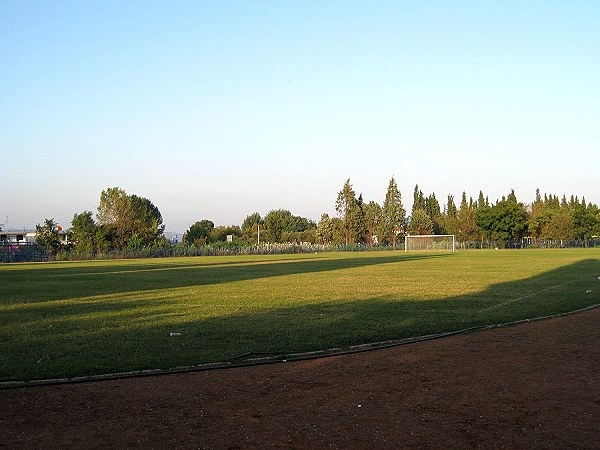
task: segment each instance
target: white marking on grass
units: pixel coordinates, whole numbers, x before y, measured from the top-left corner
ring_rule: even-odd
[[[483,312],[493,310],[523,300],[540,295],[541,294],[552,290],[561,288],[581,281],[589,276],[585,276],[578,279],[570,281],[560,284],[548,287],[529,294],[508,300],[498,304],[492,305],[479,311]]]

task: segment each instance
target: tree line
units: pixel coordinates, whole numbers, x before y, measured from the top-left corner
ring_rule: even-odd
[[[572,195],[568,200],[565,194],[561,199],[556,195],[541,194],[537,188],[534,202],[528,205],[517,200],[514,190],[492,204],[481,190],[476,200],[464,193],[458,206],[451,194],[442,208],[434,193],[426,195],[416,185],[413,194],[413,203],[411,213],[406,215],[393,177],[390,182],[384,203],[381,207],[375,202],[365,203],[360,195],[356,198],[348,179],[338,195],[338,206],[341,198],[344,207],[341,211],[337,208],[339,218],[320,217],[319,228],[323,221],[324,236],[340,241],[343,235],[346,241],[374,243],[374,231],[379,242],[395,244],[395,238],[409,234],[454,234],[459,242],[476,241],[494,241],[500,244],[529,237],[534,243],[540,240],[585,240],[600,236],[600,210],[598,206]],[[389,203],[397,205],[391,208]]]
[[[148,199],[134,194],[129,195],[122,189],[118,187],[102,190],[95,220],[94,215],[90,210],[75,214],[71,223],[71,228],[67,231],[69,247],[78,251],[90,253],[95,253],[117,249],[139,249],[147,247],[170,245],[163,233],[165,228],[160,210]],[[58,238],[59,227],[53,219],[46,219],[43,225],[36,225],[36,242],[49,250],[54,251],[62,249],[63,245]]]
[[[281,209],[270,211],[264,218],[256,211],[245,218],[240,228],[231,227],[237,242],[256,243],[262,238],[264,242],[302,242],[338,245],[396,245],[405,235],[454,234],[459,242],[494,241],[500,244],[529,237],[534,243],[541,240],[583,240],[600,237],[600,210],[597,206],[573,195],[569,198],[543,194],[537,188],[535,201],[529,205],[517,200],[514,190],[492,204],[481,190],[477,199],[470,197],[464,191],[458,205],[452,195],[448,195],[445,204],[440,204],[434,192],[426,196],[416,184],[413,193],[413,203],[410,213],[404,208],[401,194],[393,176],[389,182],[383,204],[364,200],[362,194],[357,195],[349,179],[346,180],[335,201],[336,217],[323,213],[318,223],[293,215],[290,211]],[[185,241],[190,244],[210,242],[212,222],[200,220],[185,234]],[[208,222],[209,228],[201,225]]]
[[[464,193],[458,206],[452,195],[448,195],[446,203],[442,207],[435,194],[425,195],[416,184],[413,193],[413,203],[411,213],[407,214],[402,204],[402,199],[393,176],[389,183],[383,206],[373,201],[365,202],[361,194],[357,197],[348,178],[338,195],[336,205],[338,216],[331,218],[326,213],[322,215],[317,227],[317,237],[324,242],[380,244],[396,245],[397,239],[406,235],[454,234],[459,242],[478,241],[494,241],[500,244],[529,237],[534,243],[540,240],[584,240],[600,237],[600,207],[572,195],[569,199],[547,194],[541,195],[540,190],[536,190],[535,201],[529,205],[518,201],[513,190],[492,204],[481,190],[476,200]]]
[[[349,178],[345,182],[335,200],[336,217],[323,212],[318,223],[283,209],[270,210],[263,218],[257,211],[248,215],[240,225],[217,226],[209,219],[198,220],[184,233],[181,245],[253,245],[257,243],[311,243],[331,245],[389,245],[395,247],[405,235],[440,234],[453,234],[459,242],[485,241],[506,242],[529,238],[534,242],[541,240],[584,240],[600,237],[600,207],[576,196],[542,195],[538,189],[533,203],[526,204],[517,200],[514,190],[493,203],[480,191],[477,200],[463,192],[458,205],[452,195],[448,195],[445,203],[441,205],[434,193],[425,195],[416,184],[413,193],[413,203],[410,213],[405,208],[396,182],[393,176],[389,181],[383,204],[364,200],[362,194],[357,195]],[[118,186],[101,191],[96,216],[90,210],[75,214],[68,232],[70,247],[78,251],[92,253],[114,250],[169,247],[173,244],[164,237],[165,226],[159,209],[147,198],[127,193]],[[36,227],[36,237],[39,244],[50,250],[60,250],[64,244],[58,239],[59,228],[53,219],[46,219],[44,224]]]

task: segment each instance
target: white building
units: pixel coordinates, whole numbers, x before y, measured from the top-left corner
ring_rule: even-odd
[[[35,243],[36,231],[24,231],[0,231],[0,244],[9,244],[24,245],[28,244]],[[67,233],[63,230],[59,230],[58,233],[61,243],[66,244],[68,243]]]

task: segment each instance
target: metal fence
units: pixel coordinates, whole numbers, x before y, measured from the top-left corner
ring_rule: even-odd
[[[457,241],[457,249],[506,249],[549,248],[596,248],[600,247],[600,239],[564,240],[535,240],[531,238],[524,238],[519,240],[503,241],[492,241],[488,240],[474,241]]]
[[[217,256],[240,255],[294,254],[303,253],[383,251],[394,250],[392,246],[382,245],[372,246],[363,244],[349,245],[331,245],[304,243],[281,243],[254,245],[243,245],[231,244],[221,245],[189,246],[180,244],[157,248],[128,249],[97,252],[82,251],[75,249],[50,253],[40,246],[32,243],[14,243],[0,242],[0,263],[29,262],[93,260],[120,259],[163,258],[185,256]],[[520,240],[504,242],[496,241],[456,241],[456,250],[489,249],[565,248],[600,248],[600,239],[574,240],[535,240],[526,238]],[[404,243],[398,243],[395,250],[404,251]]]
[[[40,262],[49,260],[49,254],[44,248],[36,244],[27,242],[20,243],[8,242],[0,242],[0,263],[29,262]]]

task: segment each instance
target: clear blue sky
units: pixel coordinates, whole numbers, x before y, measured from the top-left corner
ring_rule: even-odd
[[[2,1],[0,17],[0,223],[8,213],[10,226],[31,227],[52,217],[67,228],[75,212],[96,211],[101,190],[115,186],[150,199],[161,211],[168,230],[185,231],[195,220],[212,219],[217,225],[240,224],[247,214],[282,208],[317,221],[323,212],[333,215],[336,196],[347,177],[366,200],[383,201],[390,177],[395,175],[406,207],[410,209],[414,184],[444,203],[448,194],[477,196],[480,189],[493,201],[514,189],[520,201],[532,202],[537,186],[544,193],[585,195],[587,200],[600,204],[600,1],[206,1]]]

